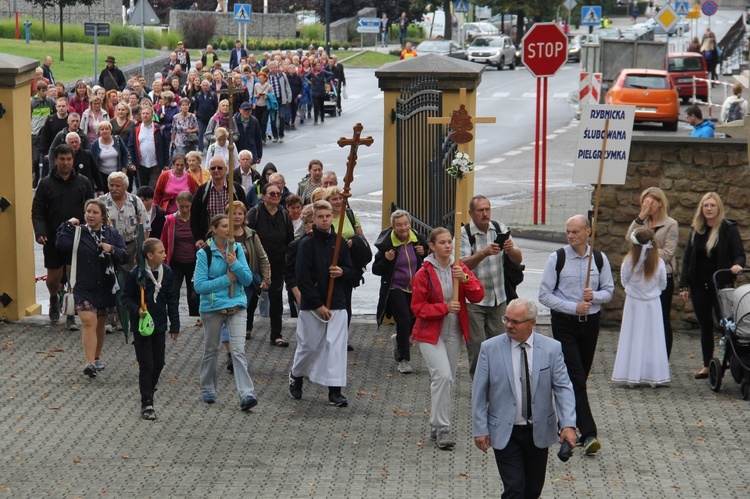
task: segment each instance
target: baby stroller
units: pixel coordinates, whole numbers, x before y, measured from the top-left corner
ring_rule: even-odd
[[[332,81],[325,83],[326,95],[324,101],[324,108],[323,112],[328,114],[331,116],[335,116],[340,115],[340,110],[337,103],[337,91],[335,83]]]
[[[714,357],[709,363],[709,385],[712,391],[716,392],[720,390],[725,369],[729,369],[735,382],[740,383],[740,389],[743,400],[750,398],[750,284],[744,284],[737,287],[730,287],[719,289],[718,278],[722,275],[732,271],[728,269],[715,271],[713,278],[719,307],[722,318],[719,323],[724,334],[719,344],[722,351],[722,359]],[[744,269],[744,273],[750,269]]]

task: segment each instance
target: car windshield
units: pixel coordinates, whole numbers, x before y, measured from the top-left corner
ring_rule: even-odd
[[[700,57],[675,57],[669,59],[668,66],[668,70],[672,72],[693,71],[703,71],[703,65]]]
[[[502,47],[502,39],[496,38],[476,38],[472,44],[472,47]]]
[[[668,79],[664,76],[652,75],[639,75],[633,74],[626,77],[624,88],[651,89],[669,89]]]

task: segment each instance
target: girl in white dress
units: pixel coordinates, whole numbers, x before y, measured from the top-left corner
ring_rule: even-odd
[[[612,379],[615,383],[626,383],[631,387],[641,384],[649,384],[652,388],[670,382],[670,376],[661,310],[660,294],[667,284],[665,265],[653,245],[654,233],[650,229],[642,228],[631,233],[631,249],[623,261],[621,268],[621,280],[627,295],[624,308],[619,341]]]

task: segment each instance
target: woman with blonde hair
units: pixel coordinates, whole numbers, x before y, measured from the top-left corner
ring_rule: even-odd
[[[673,337],[670,317],[674,290],[674,274],[677,269],[676,256],[679,234],[677,221],[667,215],[669,204],[664,192],[659,187],[651,187],[644,190],[640,196],[641,209],[639,214],[631,224],[624,239],[630,243],[632,234],[636,229],[647,228],[654,232],[654,245],[666,267],[667,284],[660,297],[667,353],[668,359],[671,354]]]
[[[102,109],[102,99],[97,96],[92,96],[89,101],[89,108],[85,110],[81,117],[80,127],[87,135],[90,144],[96,141],[99,136],[99,124],[105,121],[109,121],[110,117],[106,110]]]
[[[630,242],[631,246],[621,266],[621,281],[627,294],[623,311],[620,335],[612,378],[614,383],[626,383],[631,386],[648,383],[652,388],[670,382],[669,363],[667,356],[660,305],[656,299],[667,285],[665,264],[654,243],[654,232],[647,228],[638,228],[631,232]]]
[[[188,173],[195,179],[199,186],[207,182],[211,179],[210,172],[201,166],[202,162],[202,154],[198,151],[192,151],[186,154],[186,158],[188,167]]]
[[[703,362],[703,368],[695,374],[695,379],[706,379],[708,375],[708,366],[714,352],[714,324],[712,312],[720,319],[721,311],[716,309],[717,298],[713,282],[713,273],[721,269],[731,269],[731,274],[724,273],[718,277],[717,283],[720,288],[732,286],[735,279],[734,275],[743,270],[746,258],[742,241],[736,222],[725,218],[724,206],[718,194],[714,192],[709,192],[703,196],[695,212],[683,259],[683,267],[680,280],[680,297],[685,302],[691,299],[701,330],[701,343]]]
[[[212,158],[216,156],[220,156],[224,158],[227,167],[239,168],[239,159],[237,149],[235,146],[232,151],[233,163],[229,162],[230,155],[227,129],[223,127],[219,127],[215,129],[214,136],[217,140],[208,146],[205,151],[204,168],[208,169]]]

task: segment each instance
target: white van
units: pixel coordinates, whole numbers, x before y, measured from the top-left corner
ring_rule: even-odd
[[[445,13],[442,9],[437,11],[424,14],[423,19],[421,24],[424,30],[425,35],[425,39],[445,39]],[[456,16],[452,16],[452,32],[454,36],[458,34],[458,22]]]

